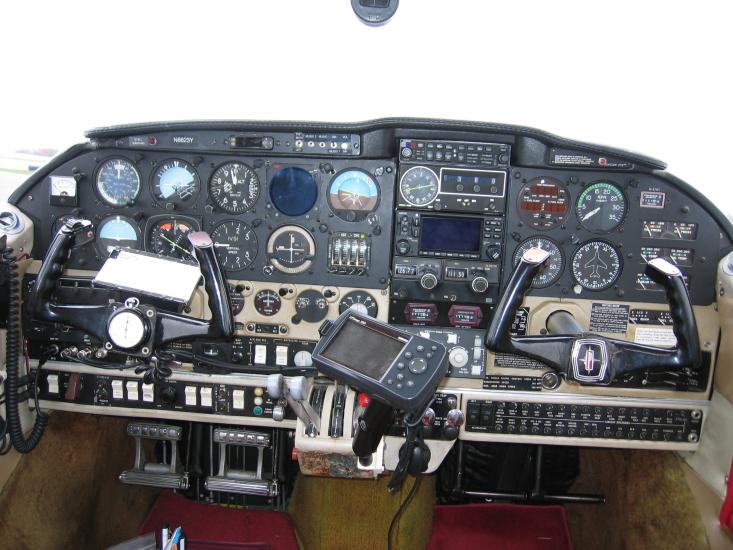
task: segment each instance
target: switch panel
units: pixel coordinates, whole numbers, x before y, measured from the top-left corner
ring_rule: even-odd
[[[240,417],[271,419],[278,399],[272,399],[267,393],[264,379],[261,386],[250,386],[230,384],[208,384],[170,379],[150,385],[142,383],[142,379],[125,377],[118,374],[113,375],[84,373],[72,373],[44,368],[41,373],[42,381],[39,394],[40,399],[49,402],[71,402],[66,398],[70,385],[76,398],[72,402],[81,405],[93,405],[100,408],[111,407],[141,410],[163,410]],[[291,409],[287,406],[285,419],[292,420],[296,417]]]
[[[499,434],[510,434],[540,436],[647,441],[656,441],[682,443],[698,443],[700,435],[704,413],[698,409],[682,409],[571,404],[506,401],[493,401],[470,399],[467,404],[466,431]]]

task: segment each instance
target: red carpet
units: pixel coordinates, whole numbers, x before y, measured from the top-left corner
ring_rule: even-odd
[[[571,550],[572,546],[565,511],[561,506],[536,506],[505,504],[472,504],[462,505],[435,506],[432,536],[427,550],[454,550],[458,548],[477,548],[495,550]]]
[[[231,550],[299,550],[290,518],[287,514],[262,510],[234,509],[211,505],[202,504],[190,501],[179,495],[166,491],[161,494],[140,529],[139,534],[154,532],[158,538],[162,524],[168,523],[171,531],[180,525],[187,539],[186,550],[194,550],[224,549]]]

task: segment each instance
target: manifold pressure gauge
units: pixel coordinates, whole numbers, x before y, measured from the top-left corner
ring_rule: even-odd
[[[138,347],[147,339],[149,332],[149,325],[140,312],[134,309],[125,307],[119,310],[112,315],[108,322],[107,329],[107,334],[110,341],[115,347],[126,350],[130,350]]]

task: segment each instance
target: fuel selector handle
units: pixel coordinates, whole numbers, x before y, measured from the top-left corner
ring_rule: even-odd
[[[547,328],[572,327],[572,334],[515,337],[510,334],[510,329],[516,313],[532,283],[533,278],[544,268],[550,253],[539,248],[531,248],[524,253],[514,270],[505,289],[486,334],[485,342],[488,349],[495,352],[509,353],[530,357],[546,364],[564,376],[567,380],[586,385],[607,385],[622,374],[642,369],[661,370],[676,370],[699,367],[702,361],[696,322],[689,296],[681,273],[678,268],[661,258],[652,259],[646,266],[647,275],[665,288],[673,322],[673,329],[677,342],[674,348],[658,348],[610,338],[577,330],[577,324],[565,318],[562,323],[554,319]]]

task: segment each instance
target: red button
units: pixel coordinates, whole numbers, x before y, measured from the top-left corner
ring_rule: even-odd
[[[370,402],[370,397],[366,394],[364,393],[360,393],[358,399],[359,407],[363,408],[367,408]]]

